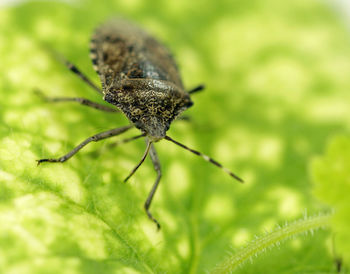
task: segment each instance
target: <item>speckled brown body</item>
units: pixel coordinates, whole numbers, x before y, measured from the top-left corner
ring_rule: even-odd
[[[127,116],[130,121],[153,141],[163,139],[171,123],[180,113],[188,108],[193,104],[188,93],[184,89],[177,67],[172,57],[166,48],[145,32],[132,24],[122,20],[111,20],[97,29],[91,41],[91,56],[94,66],[101,79],[104,96],[104,100],[118,107]]]
[[[145,136],[146,146],[144,154],[139,162],[124,180],[126,183],[142,164],[149,153],[157,176],[144,205],[145,210],[149,218],[160,228],[160,224],[149,210],[160,181],[162,175],[160,162],[155,149],[154,142],[164,139],[200,157],[221,169],[233,178],[243,183],[243,180],[214,159],[175,140],[166,134],[172,121],[182,112],[193,105],[189,95],[204,89],[202,84],[186,92],[181,81],[176,64],[166,48],[145,32],[128,22],[121,20],[111,20],[99,27],[96,31],[91,42],[91,58],[102,83],[102,90],[91,81],[73,64],[63,58],[63,61],[70,70],[100,94],[104,95],[104,100],[119,108],[131,121],[130,125],[104,131],[91,136],[83,141],[66,154],[58,158],[45,158],[37,160],[38,165],[44,162],[55,163],[63,163],[72,157],[89,143],[102,140],[122,134],[135,126],[142,131],[142,134],[122,140],[122,144]],[[63,97],[48,97],[41,95],[48,102],[74,102],[103,111],[118,113],[119,110],[89,100],[85,98]]]

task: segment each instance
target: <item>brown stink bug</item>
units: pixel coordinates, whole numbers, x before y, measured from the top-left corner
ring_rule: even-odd
[[[126,178],[124,183],[134,174],[149,153],[157,174],[156,180],[149,194],[144,206],[149,218],[154,221],[159,229],[160,225],[150,212],[149,209],[161,177],[160,163],[153,144],[163,139],[167,140],[201,157],[205,160],[221,168],[227,173],[238,181],[243,182],[240,178],[213,159],[174,140],[166,134],[172,121],[185,110],[193,105],[190,95],[203,89],[203,85],[186,92],[184,88],[176,65],[168,50],[150,35],[129,22],[119,19],[109,21],[98,28],[92,38],[91,42],[90,55],[94,67],[100,78],[102,85],[102,90],[96,86],[71,63],[64,61],[70,70],[76,74],[94,89],[103,95],[103,99],[112,105],[111,108],[82,98],[44,98],[50,102],[74,101],[101,110],[111,112],[123,112],[130,121],[130,125],[106,131],[89,137],[64,156],[54,159],[38,159],[38,164],[45,162],[65,162],[91,141],[97,141],[121,134],[133,127],[139,128],[141,134],[123,141],[127,142],[142,137],[146,138],[146,149],[140,161]]]

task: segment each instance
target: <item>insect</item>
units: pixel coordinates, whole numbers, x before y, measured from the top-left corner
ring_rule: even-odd
[[[102,95],[104,100],[113,106],[108,107],[83,98],[72,98],[62,97],[56,98],[44,97],[47,101],[56,102],[75,102],[107,112],[123,112],[130,121],[129,125],[105,131],[89,137],[65,155],[58,158],[49,158],[37,160],[38,164],[45,162],[65,162],[90,142],[95,142],[121,134],[134,127],[140,130],[141,134],[123,141],[128,142],[143,137],[146,141],[146,149],[141,159],[126,178],[124,182],[128,180],[142,164],[149,153],[157,176],[144,205],[145,210],[149,218],[160,228],[160,224],[153,216],[150,211],[150,206],[162,176],[160,163],[154,145],[158,141],[165,139],[199,156],[220,168],[238,181],[243,182],[242,179],[213,159],[176,141],[166,134],[173,120],[179,116],[182,112],[193,105],[190,95],[203,89],[202,84],[186,93],[176,65],[168,50],[150,35],[130,22],[120,19],[114,19],[106,22],[96,29],[90,43],[90,55],[94,68],[101,80],[102,89],[93,84],[78,68],[68,61],[64,60],[68,68],[94,89]]]

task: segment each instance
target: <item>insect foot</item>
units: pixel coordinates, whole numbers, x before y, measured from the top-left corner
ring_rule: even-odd
[[[37,161],[37,165],[38,167],[41,163],[45,162],[49,162],[53,163],[55,162],[59,162],[63,163],[65,160],[66,159],[59,158],[57,159],[40,159],[35,161]]]

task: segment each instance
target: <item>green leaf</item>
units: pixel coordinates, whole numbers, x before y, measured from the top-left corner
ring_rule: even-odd
[[[243,265],[247,260],[251,260],[251,261],[261,253],[265,252],[267,250],[281,245],[282,242],[288,239],[290,239],[300,234],[306,235],[309,233],[313,234],[315,230],[329,225],[329,215],[321,215],[314,217],[306,217],[302,220],[298,220],[290,224],[286,224],[282,227],[278,227],[274,230],[265,234],[265,235],[255,237],[255,239],[249,243],[243,248],[237,251],[215,267],[213,273],[231,273],[237,268]]]
[[[350,46],[347,29],[329,7],[318,1],[242,0],[195,1],[125,0],[83,0],[71,2],[40,1],[0,8],[0,273],[75,273],[202,273],[211,269],[224,259],[228,250],[238,250],[257,235],[261,235],[280,223],[297,221],[307,212],[311,216],[329,209],[313,197],[307,166],[311,158],[320,153],[331,134],[347,132],[350,119],[348,103],[350,98]],[[94,83],[100,84],[89,58],[89,40],[95,26],[112,16],[121,16],[135,22],[151,33],[171,49],[179,66],[186,89],[205,82],[207,90],[192,97],[196,105],[184,114],[191,116],[191,122],[178,121],[171,126],[169,136],[216,159],[245,179],[245,184],[239,184],[216,167],[168,142],[161,141],[155,145],[162,165],[163,177],[151,207],[152,212],[162,225],[162,229],[158,232],[143,210],[143,205],[157,175],[148,158],[126,185],[123,180],[141,157],[146,144],[141,140],[111,149],[107,146],[122,137],[91,144],[64,164],[35,164],[37,159],[62,156],[87,137],[129,123],[124,116],[106,113],[74,104],[47,104],[35,95],[34,90],[39,89],[48,96],[78,96],[105,104],[100,96],[69,71],[52,56],[50,49],[57,51],[79,67]],[[320,231],[313,237],[297,238],[261,256],[237,271],[244,273],[272,273],[329,273],[336,269],[329,231]],[[136,129],[122,136],[126,138],[140,133]]]
[[[349,199],[350,187],[350,137],[338,136],[333,138],[329,143],[326,150],[325,155],[314,160],[312,166],[312,170],[315,184],[314,188],[314,192],[317,197],[334,208],[335,213],[331,221],[332,229],[334,232],[334,247],[336,254],[340,257],[349,265],[350,261],[350,235],[349,237],[350,225],[349,215],[350,209]]]

